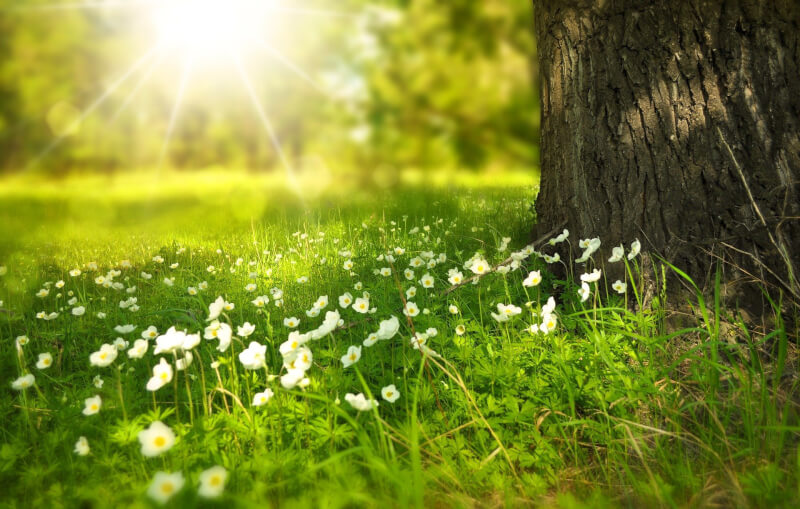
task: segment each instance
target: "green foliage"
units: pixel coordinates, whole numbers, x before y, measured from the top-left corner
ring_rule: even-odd
[[[249,40],[241,55],[254,89],[290,163],[299,171],[357,167],[359,177],[370,178],[375,168],[531,166],[537,157],[538,110],[530,2],[501,0],[442,2],[423,0],[380,2],[351,0],[307,2],[302,8],[332,11],[330,15],[288,13],[265,16],[258,34],[280,57]],[[77,7],[80,3],[63,0],[0,0],[0,170],[36,170],[60,174],[85,167],[104,172],[161,166],[196,169],[217,166],[283,170],[281,161],[231,58],[208,64],[202,55],[191,62],[163,50],[137,68],[135,63],[159,40],[152,20],[160,2],[107,2],[107,7]],[[190,70],[183,95],[180,85],[185,68]]]
[[[204,504],[197,494],[200,471],[221,464],[231,473],[221,503],[237,506],[543,506],[582,507],[710,505],[792,507],[798,490],[797,354],[777,310],[775,331],[757,331],[722,308],[695,298],[696,320],[681,330],[668,330],[659,305],[633,312],[625,296],[605,293],[602,279],[585,302],[576,297],[576,275],[558,280],[541,259],[531,256],[520,270],[490,274],[447,294],[447,268],[460,267],[477,251],[494,265],[523,243],[503,249],[501,237],[526,238],[531,191],[516,188],[406,187],[397,193],[360,195],[347,187],[301,203],[276,182],[230,176],[163,177],[157,191],[147,192],[150,181],[129,178],[88,193],[86,179],[61,182],[60,201],[47,198],[55,190],[7,179],[0,193],[1,234],[5,239],[0,261],[9,270],[0,280],[3,388],[0,393],[0,501],[11,506],[148,506],[145,493],[155,471],[182,471],[187,483],[171,503],[188,506]],[[236,306],[221,316],[235,327],[249,320],[257,332],[223,355],[206,339],[194,352],[194,363],[170,385],[150,394],[144,388],[157,357],[130,360],[123,352],[109,368],[90,367],[89,354],[118,336],[114,325],[136,323],[136,335],[151,324],[162,333],[173,324],[197,332],[205,328],[208,305],[220,294]],[[329,309],[360,280],[378,312],[368,316],[340,309],[346,327],[310,344],[315,356],[308,387],[286,390],[268,375],[283,374],[278,347],[288,336],[282,318],[297,315],[305,332],[320,322],[304,313],[320,295],[329,295]],[[403,320],[399,336],[363,349],[360,361],[345,370],[339,360],[349,345],[358,345],[386,316],[401,315],[403,303],[398,287],[417,286],[416,304],[430,311],[412,318],[415,331],[437,328],[426,344],[442,357],[427,357],[410,346],[411,326]],[[177,435],[176,445],[157,459],[142,456],[137,434],[156,420],[164,421]],[[410,259],[428,250],[447,254],[447,261],[429,269],[436,279],[433,290],[402,277]],[[267,370],[244,371],[237,355],[251,339],[266,345]],[[532,334],[528,328],[549,296],[557,300],[558,325],[553,332]],[[254,307],[245,285],[255,281],[260,295],[275,285],[284,291],[283,306]],[[370,394],[381,402],[377,409],[358,413],[343,399],[347,392]],[[93,279],[114,266],[131,294],[97,285]],[[398,246],[407,250],[394,261],[396,279],[372,273],[389,262],[375,259]],[[498,302],[520,305],[521,314],[504,323],[491,318]],[[23,372],[35,373],[36,387],[12,392],[10,382]],[[104,400],[99,415],[83,416],[83,400],[98,393]],[[636,258],[629,264],[628,297],[641,291]],[[264,407],[251,406],[253,394],[269,386],[276,394]],[[380,388],[394,382],[402,396],[393,404],[380,398]],[[520,284],[529,270],[543,270],[543,283],[529,289]],[[72,452],[78,436],[87,437],[92,453],[82,458]],[[37,353],[52,352],[55,363],[47,370],[35,369]],[[72,296],[88,311],[74,318],[65,300]],[[136,295],[139,311],[121,309],[118,302]],[[350,250],[354,275],[343,269],[342,250]],[[51,322],[34,318],[42,310],[62,313]],[[186,290],[204,280],[209,288],[191,296]],[[15,337],[25,334],[30,340],[16,355]],[[105,379],[101,389],[93,385],[96,374]],[[84,273],[74,278],[67,273],[78,266]],[[34,295],[49,282],[48,296]],[[211,360],[220,362],[218,380]],[[64,221],[63,210],[78,212]]]

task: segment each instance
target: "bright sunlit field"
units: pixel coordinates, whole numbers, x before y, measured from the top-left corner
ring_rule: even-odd
[[[434,183],[407,176],[392,191],[341,185],[300,200],[279,177],[213,173],[163,175],[155,189],[151,177],[75,177],[39,183],[33,178],[5,178],[0,192],[2,373],[0,502],[11,507],[142,507],[165,502],[178,506],[215,503],[246,507],[434,506],[445,507],[551,505],[574,506],[737,505],[769,500],[784,505],[797,496],[796,458],[786,456],[782,443],[791,431],[780,420],[781,377],[758,360],[774,349],[786,356],[788,339],[782,331],[763,337],[712,313],[669,331],[657,302],[636,313],[638,258],[628,245],[619,264],[627,266],[626,289],[589,270],[560,281],[548,270],[548,245],[527,245],[535,183],[523,174],[502,179],[446,175]],[[727,334],[744,338],[745,351],[726,341]],[[565,238],[578,254],[579,233]],[[725,361],[709,361],[710,347]]]
[[[583,126],[614,125],[621,159],[656,160],[650,138],[673,123],[654,113],[639,120],[614,94],[640,98],[635,88],[660,82],[659,96],[675,96],[680,89],[650,78],[627,46],[617,56],[632,68],[628,87],[560,95],[547,84],[534,28],[549,27],[567,41],[575,30],[537,18],[529,0],[0,0],[0,508],[228,507],[235,508],[797,507],[800,499],[798,320],[766,291],[757,312],[735,309],[736,295],[710,270],[700,290],[683,271],[660,258],[643,217],[625,212],[626,233],[564,230],[570,217],[607,209],[658,212],[660,188],[674,174],[639,172],[625,195],[609,192],[590,170],[618,160],[582,142]],[[591,45],[607,49],[657,31],[639,27],[658,17],[599,0],[626,15],[623,38],[591,22]],[[564,83],[603,84],[608,64],[564,53]],[[553,168],[563,168],[585,196],[546,204]],[[677,121],[669,151],[693,148],[694,124]],[[742,38],[764,30],[759,23],[732,22]],[[632,182],[635,167],[623,165],[608,181]],[[565,104],[595,105],[587,124]],[[702,94],[710,106],[718,99],[705,88],[717,80],[700,72]],[[547,118],[566,121],[576,140],[566,140]],[[772,146],[756,139],[750,148],[731,142],[730,154]],[[775,149],[775,160],[792,161],[790,131],[784,149]],[[716,36],[698,34],[698,43],[713,56]],[[704,176],[715,173],[693,159],[694,149],[684,160]],[[699,51],[676,66],[688,77]],[[748,111],[761,102],[741,91]],[[558,15],[593,2],[573,2]],[[540,166],[545,190],[538,204]],[[723,115],[713,106],[708,122]]]

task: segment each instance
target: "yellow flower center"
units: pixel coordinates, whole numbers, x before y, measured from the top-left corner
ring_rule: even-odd
[[[389,391],[387,391],[386,396],[387,398],[391,398],[393,394],[393,392]]]
[[[161,491],[165,494],[171,494],[174,490],[174,485],[170,482],[166,482],[161,485]]]
[[[162,436],[157,436],[154,440],[153,442],[156,447],[164,447],[166,444],[166,439]]]
[[[354,362],[356,361],[356,354],[354,353],[350,355],[350,360]]]
[[[216,475],[212,476],[209,480],[209,484],[212,486],[216,486],[214,487],[221,485],[222,481],[221,477]]]
[[[105,353],[101,353],[100,355],[100,359],[103,360],[105,360],[107,356],[107,354]]]

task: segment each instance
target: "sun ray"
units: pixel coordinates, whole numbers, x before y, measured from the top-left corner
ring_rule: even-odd
[[[275,12],[312,16],[348,18],[358,18],[359,14],[352,12],[342,11],[330,9],[305,8],[299,7],[289,7],[273,5],[269,5],[266,9]]]
[[[109,123],[114,123],[122,113],[126,110],[145,83],[147,82],[163,59],[163,54],[155,60],[152,63],[144,72],[132,91],[128,95],[124,101],[119,107],[109,121]]]
[[[80,116],[71,123],[64,131],[66,133],[73,131],[95,111],[123,84],[145,64],[154,54],[158,48],[154,47],[149,50],[140,58],[120,77],[107,88],[102,95],[92,102],[88,108],[82,112]],[[61,134],[54,139],[43,151],[34,158],[28,166],[29,169],[37,164],[64,141],[69,134]]]
[[[263,50],[271,54],[272,56],[318,91],[327,96],[328,92],[319,84],[306,72],[277,49],[267,43],[262,39],[258,37],[252,37],[253,42]]]
[[[190,59],[184,63],[175,101],[171,113],[167,130],[164,141],[158,160],[157,167],[160,171],[166,158],[170,142],[176,125],[183,99],[191,73],[193,63]]]
[[[10,7],[1,10],[8,10],[16,12],[42,12],[53,11],[76,10],[88,10],[110,8],[137,8],[146,5],[157,4],[157,0],[109,0],[105,1],[70,2],[49,4],[31,5],[22,5]]]
[[[238,54],[232,55],[235,65],[246,90],[261,121],[270,138],[272,144],[281,162],[286,169],[288,181],[292,189],[296,192],[298,196],[302,196],[301,188],[295,174],[292,166],[289,162],[283,150],[280,142],[272,124],[266,114],[261,102],[256,93],[249,76],[243,65],[241,60]]]

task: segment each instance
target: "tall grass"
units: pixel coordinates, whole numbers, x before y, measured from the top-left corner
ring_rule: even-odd
[[[773,303],[774,330],[758,330],[721,302],[719,275],[711,303],[697,290],[681,329],[668,316],[678,304],[667,300],[665,276],[670,272],[697,289],[680,269],[664,263],[657,270],[659,295],[645,303],[638,259],[628,262],[627,295],[615,294],[603,278],[585,303],[579,300],[577,275],[588,268],[568,263],[567,280],[558,279],[542,260],[532,256],[519,271],[490,274],[448,293],[447,268],[459,267],[477,251],[495,265],[508,258],[500,238],[513,237],[509,250],[523,248],[530,221],[530,191],[518,189],[412,188],[378,196],[326,195],[301,205],[277,189],[263,193],[233,179],[185,195],[179,188],[150,195],[130,184],[113,196],[61,193],[55,201],[62,211],[81,209],[71,216],[36,208],[50,202],[32,189],[12,189],[0,203],[4,238],[0,261],[9,271],[0,281],[3,386],[0,396],[0,501],[7,506],[119,506],[148,504],[145,493],[155,471],[182,471],[188,483],[170,503],[187,506],[204,503],[195,490],[201,470],[220,464],[231,473],[221,502],[241,506],[594,506],[792,506],[799,496],[796,331],[787,331],[779,303]],[[220,294],[236,306],[220,318],[234,328],[247,321],[257,326],[254,336],[234,339],[230,351],[218,353],[213,342],[202,340],[187,371],[177,371],[171,384],[151,394],[143,388],[159,358],[128,359],[123,350],[108,368],[90,367],[89,354],[118,337],[114,325],[137,324],[132,340],[150,324],[163,333],[171,326],[202,333],[209,304]],[[275,375],[283,374],[278,347],[289,335],[282,318],[299,316],[303,332],[320,324],[304,313],[320,295],[329,295],[331,310],[345,291],[358,295],[367,289],[374,316],[340,309],[345,325],[311,345],[315,357],[308,388],[283,389]],[[137,433],[159,419],[178,435],[178,444],[158,458],[144,458],[138,448]],[[399,336],[362,349],[362,359],[346,370],[339,360],[349,345],[359,345],[389,314],[402,318]],[[549,295],[557,300],[558,327],[548,335],[527,330]],[[252,339],[266,345],[267,369],[246,371],[237,357]],[[446,254],[448,259],[406,281],[401,271],[423,250]],[[135,293],[103,288],[92,281],[124,259],[133,265],[116,278]],[[274,286],[284,290],[283,305],[257,308],[249,302]],[[381,402],[378,408],[358,413],[345,400],[345,393],[362,393]],[[433,326],[438,332],[427,343],[439,356],[412,349],[408,338]],[[409,285],[417,287],[416,305],[429,311],[407,320],[401,315]],[[524,311],[504,324],[492,319],[497,303],[516,304]],[[390,263],[376,258],[399,246],[407,253],[394,259],[392,278],[373,274]],[[36,375],[36,387],[17,393],[9,383],[26,371]],[[82,416],[83,399],[97,394],[104,400],[99,415]],[[253,394],[269,386],[276,394],[264,407],[252,406]],[[542,269],[543,282],[535,288],[522,287],[522,279],[533,269]],[[402,396],[394,404],[382,399],[379,391],[394,382]],[[78,457],[72,448],[81,434],[89,440],[91,455]],[[33,367],[40,352],[53,353],[54,367],[42,370]],[[74,296],[88,311],[75,318],[65,301]],[[139,311],[122,310],[117,303],[132,295],[138,298]],[[434,289],[424,289],[417,280],[428,270],[435,277]],[[342,250],[351,251],[355,275],[342,268]],[[62,313],[51,322],[34,318],[42,309]],[[92,214],[93,206],[119,218],[118,222]],[[42,299],[33,295],[49,281],[50,294]],[[17,350],[14,339],[23,334],[31,340]],[[84,273],[75,279],[67,273],[76,266]],[[255,294],[244,289],[252,280],[259,286]],[[204,280],[209,289],[189,295]],[[237,200],[218,200],[221,189]],[[101,389],[93,385],[96,374],[105,380]],[[100,265],[97,273],[86,268],[90,260]]]

